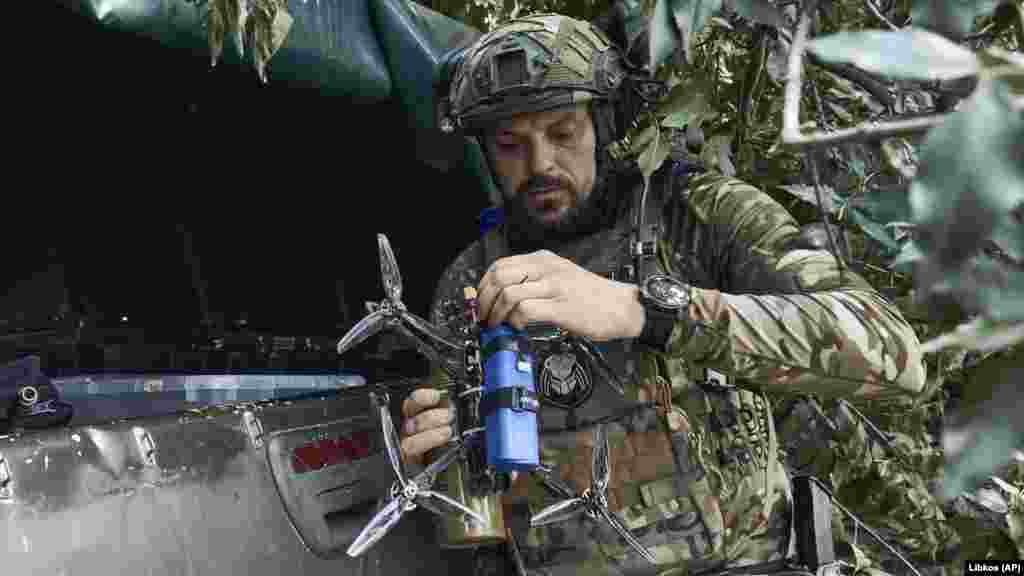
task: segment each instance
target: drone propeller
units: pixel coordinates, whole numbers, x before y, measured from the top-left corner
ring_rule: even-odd
[[[385,294],[388,300],[395,303],[400,303],[402,294],[402,281],[397,262],[387,237],[383,234],[377,234],[380,265]]]
[[[594,431],[594,448],[592,458],[592,486],[578,496],[564,483],[548,472],[542,470],[540,477],[543,484],[554,493],[565,499],[541,510],[531,518],[530,523],[534,527],[570,520],[584,514],[593,520],[606,522],[636,551],[650,563],[655,564],[655,557],[630,532],[618,517],[608,509],[607,490],[610,480],[610,463],[608,438],[604,426],[599,424]]]
[[[378,234],[378,244],[381,274],[386,299],[378,303],[367,303],[368,315],[361,320],[340,339],[337,345],[338,355],[342,354],[385,329],[393,330],[415,345],[418,350],[444,369],[450,376],[456,377],[459,370],[458,360],[462,355],[464,347],[447,339],[441,331],[425,320],[409,312],[401,300],[402,290],[402,280],[396,260],[387,237],[383,234]]]
[[[363,529],[347,550],[349,556],[358,557],[375,544],[394,527],[404,514],[420,506],[438,515],[465,515],[480,523],[486,522],[478,513],[440,492],[431,490],[437,476],[463,454],[464,446],[462,442],[456,442],[424,470],[411,479],[407,478],[399,449],[399,437],[390,415],[388,394],[373,394],[377,403],[383,430],[387,455],[397,479],[391,488],[387,502]]]

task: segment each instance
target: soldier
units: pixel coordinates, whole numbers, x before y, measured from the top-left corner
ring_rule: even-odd
[[[897,310],[856,274],[838,269],[832,255],[807,243],[791,214],[765,194],[744,182],[669,161],[653,176],[644,202],[638,170],[616,161],[610,150],[643,107],[642,81],[602,31],[588,23],[557,15],[537,15],[511,21],[479,39],[462,53],[452,76],[448,99],[453,123],[480,142],[502,197],[504,221],[463,251],[442,274],[433,303],[432,320],[437,325],[457,326],[463,287],[478,287],[481,320],[490,327],[504,322],[518,328],[545,322],[597,343],[626,387],[625,399],[582,359],[555,342],[535,349],[541,405],[541,460],[580,492],[589,486],[593,426],[604,423],[612,440],[609,507],[655,558],[653,566],[604,525],[581,520],[536,528],[516,521],[553,501],[531,476],[519,476],[506,496],[506,516],[528,569],[535,574],[692,574],[741,567],[750,574],[774,571],[795,554],[791,487],[781,463],[767,391],[871,398],[878,402],[922,391],[925,373],[916,336]],[[441,404],[438,379],[404,400],[401,430],[403,456],[414,463],[450,439],[452,415]]]

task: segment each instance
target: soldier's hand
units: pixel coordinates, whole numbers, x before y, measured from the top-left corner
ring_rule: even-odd
[[[598,342],[636,337],[641,334],[645,318],[644,308],[639,301],[637,285],[607,279],[549,251],[541,250],[530,254],[511,256],[496,260],[485,273],[479,284],[478,297],[481,322],[491,328],[505,322],[520,330],[533,323],[553,324],[573,334]]]
[[[418,388],[406,398],[402,406],[402,421],[400,429],[401,449],[405,461],[422,465],[424,454],[432,449],[445,445],[452,436],[452,427],[454,420],[454,415],[450,409],[441,403],[447,404],[445,396],[440,390],[429,388]]]

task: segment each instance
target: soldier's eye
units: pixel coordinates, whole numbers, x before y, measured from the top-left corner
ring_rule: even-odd
[[[520,141],[516,136],[509,134],[499,134],[495,139],[495,144],[498,149],[504,151],[513,151],[520,145]]]

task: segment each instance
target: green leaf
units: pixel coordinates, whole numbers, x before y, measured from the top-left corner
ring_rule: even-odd
[[[883,226],[896,222],[908,222],[912,219],[906,187],[890,186],[878,188],[871,188],[849,201],[850,208],[860,211],[862,215]]]
[[[648,28],[648,14],[645,13],[643,5],[636,0],[620,0],[618,3],[622,10],[622,17],[626,43],[630,53],[633,47],[636,42]]]
[[[668,156],[671,148],[670,132],[661,132],[655,123],[651,128],[653,131],[653,136],[638,158],[637,163],[643,177],[643,184],[646,193],[649,186],[651,175],[660,168],[663,163]]]
[[[908,80],[946,80],[967,77],[976,74],[980,66],[977,58],[973,52],[929,31],[913,28],[894,32],[873,31],[843,32],[816,39],[809,44],[809,49],[822,59],[830,62],[851,64],[869,72]]]
[[[722,0],[669,0],[669,11],[688,61],[692,62],[693,55],[691,50],[693,39],[701,30],[711,17],[721,9]]]
[[[980,310],[996,321],[1024,321],[1024,271],[1012,265],[986,254],[982,254],[971,259],[958,270],[954,271],[947,270],[943,279],[937,285],[937,289],[946,290],[959,295],[961,301],[969,310]]]
[[[1024,201],[1024,116],[1010,108],[1008,87],[1002,81],[983,78],[971,98],[966,101],[961,109],[941,125],[931,130],[920,148],[920,163],[918,177],[910,186],[910,204],[919,232],[918,240],[921,248],[941,270],[957,270],[961,264],[980,250],[995,231],[1014,225],[1014,212]]]
[[[640,155],[649,148],[650,143],[659,135],[659,130],[657,125],[648,125],[636,135],[631,137],[631,145],[629,151],[629,155]]]
[[[1018,67],[1024,69],[1024,55],[1006,51],[994,46],[992,46],[983,51],[977,53],[981,65],[986,68],[991,68],[1009,65]]]
[[[724,134],[718,134],[706,140],[701,152],[700,157],[704,165],[715,170],[727,176],[734,176],[736,172],[735,167],[731,160],[731,136]]]
[[[837,117],[845,123],[849,123],[853,121],[853,115],[848,111],[838,104],[830,100],[825,100],[824,103]]]
[[[777,187],[813,206],[817,206],[818,204],[814,186],[802,184],[794,184],[790,185],[782,185]],[[830,185],[821,185],[822,200],[824,205],[823,208],[827,214],[833,215],[837,213],[842,204],[843,200]]]
[[[971,322],[960,326],[952,332],[944,334],[922,344],[921,350],[923,354],[928,354],[952,347],[985,352],[1006,348],[1018,342],[1024,341],[1024,322],[1003,323],[995,322],[985,318],[979,318]]]
[[[648,143],[639,156],[637,160],[637,164],[646,182],[650,177],[662,164],[669,154],[671,146],[669,139],[670,134],[659,130],[657,125],[653,125],[651,129],[653,133]]]
[[[850,147],[847,152],[849,158],[848,163],[850,170],[859,178],[863,180],[866,176],[866,170],[867,166],[860,148],[858,147]]]
[[[853,208],[848,211],[851,221],[865,233],[869,237],[878,242],[891,251],[897,251],[901,250],[901,246],[897,243],[883,226],[870,218],[858,209]]]
[[[892,268],[897,271],[909,271],[912,264],[923,259],[924,255],[913,241],[908,241],[901,249],[899,253],[894,259],[892,263]]]
[[[942,35],[957,39],[968,33],[972,28],[975,18],[992,13],[1003,0],[913,0],[911,11],[911,16],[914,26],[930,29]]]
[[[945,427],[942,439],[945,462],[943,473],[943,497],[952,498],[969,489],[1007,463],[1015,449],[1019,449],[1021,436],[1024,432],[1024,419],[1019,418],[1019,407],[1024,399],[1024,387],[1020,386],[1024,379],[1024,348],[1019,347],[991,355],[971,369],[965,384],[956,420],[962,424]],[[971,347],[971,343],[980,339],[991,339],[999,332],[1004,332],[1011,327],[982,320],[958,328],[955,333]],[[1018,324],[1018,330],[1024,336],[1024,325]]]
[[[991,47],[984,51],[978,53],[979,62],[986,71],[994,72],[998,69],[998,77],[1008,85],[1012,93],[1017,96],[1024,95],[1024,56],[1002,50],[996,47]]]
[[[682,128],[691,123],[699,123],[707,117],[711,111],[709,98],[713,88],[703,77],[693,77],[676,85],[670,92],[663,103],[659,105],[656,114],[666,116],[661,124],[665,127]]]
[[[885,162],[898,173],[909,178],[913,178],[917,170],[917,160],[915,156],[913,147],[907,142],[901,139],[886,139],[881,144],[881,148]]]
[[[727,0],[727,4],[738,14],[747,20],[774,27],[785,27],[786,23],[785,19],[777,7],[766,0]]]
[[[672,16],[670,12],[670,0],[657,0],[650,22],[648,41],[649,43],[650,68],[652,72],[658,69],[661,63],[669,58],[679,45],[678,33],[674,27]]]

